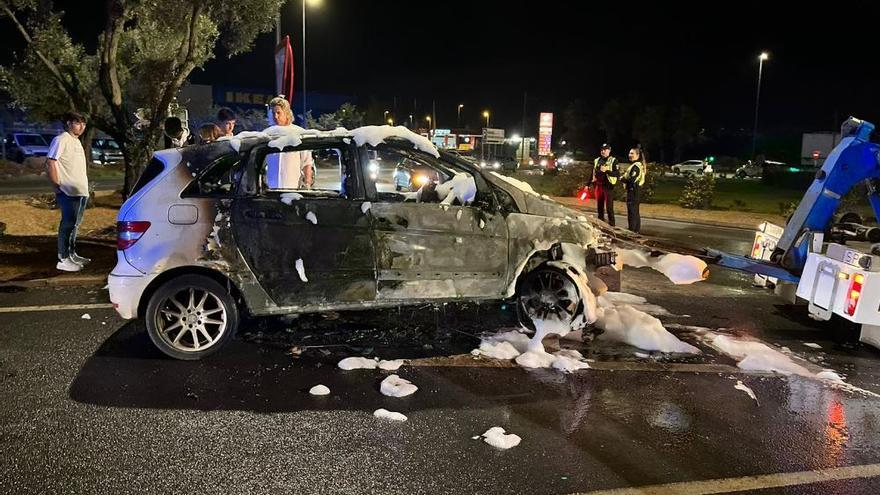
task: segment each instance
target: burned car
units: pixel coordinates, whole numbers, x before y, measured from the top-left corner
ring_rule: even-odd
[[[582,329],[595,320],[595,301],[586,282],[595,267],[613,263],[613,254],[602,249],[600,237],[586,218],[533,192],[527,185],[493,172],[485,172],[471,162],[437,151],[430,142],[402,127],[374,126],[347,131],[317,132],[291,126],[244,134],[210,144],[156,152],[118,214],[118,262],[109,277],[110,299],[122,318],[144,318],[150,339],[166,355],[180,359],[198,359],[217,351],[233,336],[243,314],[257,316],[392,307],[409,304],[515,299],[524,323],[550,316]],[[414,162],[437,178],[430,195],[424,190],[402,193],[371,178],[369,165],[378,155],[385,163]],[[305,157],[314,168],[314,182],[298,188],[282,187],[271,176],[274,164]]]

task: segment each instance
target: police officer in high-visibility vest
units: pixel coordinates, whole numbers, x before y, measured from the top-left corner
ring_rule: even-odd
[[[624,183],[626,190],[626,197],[628,224],[629,230],[636,233],[640,233],[640,214],[639,210],[640,202],[640,191],[645,182],[646,172],[646,160],[641,148],[636,147],[631,149],[628,156],[631,163],[624,173],[621,179]]]
[[[619,175],[619,171],[616,159],[610,155],[611,147],[607,144],[603,144],[600,150],[600,157],[594,160],[593,177],[592,181],[595,188],[597,203],[598,218],[604,221],[606,207],[608,215],[608,222],[611,226],[615,226],[615,217],[613,208],[614,188],[618,180]]]

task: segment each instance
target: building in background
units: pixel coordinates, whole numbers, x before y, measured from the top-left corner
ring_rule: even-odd
[[[188,109],[191,115],[207,115],[213,107],[227,107],[239,112],[264,109],[267,103],[277,95],[269,88],[250,88],[220,85],[207,85],[192,84],[182,87],[177,100]],[[322,114],[334,112],[344,103],[357,103],[357,98],[353,96],[312,92],[308,93],[308,102],[312,117],[316,119]],[[302,124],[303,114],[303,104],[302,93],[294,94],[292,105],[297,124]]]
[[[817,167],[821,165],[833,149],[841,140],[839,132],[829,132],[821,132],[803,133],[802,140],[800,162],[801,166]]]

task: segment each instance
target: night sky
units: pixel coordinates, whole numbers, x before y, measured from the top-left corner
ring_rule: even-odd
[[[875,1],[847,3],[848,12],[834,4],[775,6],[768,2],[704,2],[688,5],[661,1],[645,7],[631,2],[400,2],[381,0],[324,0],[320,7],[307,7],[308,91],[350,94],[364,102],[371,96],[389,100],[397,96],[399,119],[412,112],[413,98],[418,100],[420,118],[429,112],[431,99],[436,100],[438,127],[454,126],[457,104],[464,103],[463,120],[476,124],[483,109],[491,109],[493,127],[520,128],[524,91],[528,92],[528,112],[531,117],[541,111],[561,112],[576,97],[598,111],[607,99],[633,97],[646,104],[693,105],[706,127],[752,128],[759,52],[767,50],[772,58],[765,63],[761,99],[761,128],[766,131],[803,131],[832,129],[849,114],[880,121],[880,66],[877,59],[877,15],[880,11]],[[228,59],[223,54],[192,76],[193,82],[271,88],[273,83],[274,30],[258,39],[253,53]],[[69,2],[67,21],[84,40],[101,27],[103,1]],[[292,0],[284,6],[282,33],[292,35],[297,65],[301,56],[301,0]],[[0,26],[5,46],[15,49],[21,43],[5,21]],[[0,51],[0,63],[9,62],[9,48]]]

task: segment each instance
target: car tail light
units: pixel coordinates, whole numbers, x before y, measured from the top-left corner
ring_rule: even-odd
[[[850,284],[847,300],[847,304],[846,313],[851,316],[853,316],[860,298],[864,280],[864,275],[860,274],[854,275]]]
[[[760,255],[763,245],[763,236],[757,235],[754,243],[752,252],[751,257],[755,259],[760,259]]]
[[[151,223],[146,221],[124,221],[120,222],[117,222],[117,250],[126,250],[137,242],[147,230],[150,227]]]

